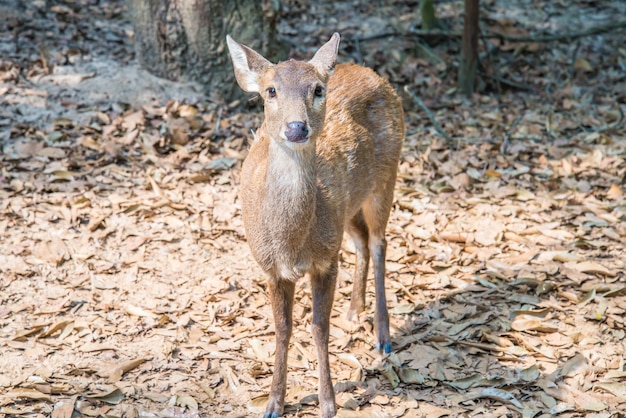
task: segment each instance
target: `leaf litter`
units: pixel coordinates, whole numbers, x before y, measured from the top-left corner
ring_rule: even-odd
[[[541,417],[615,416],[626,411],[624,244],[626,240],[626,205],[623,194],[625,135],[619,117],[624,111],[623,49],[616,34],[582,38],[572,65],[570,43],[489,42],[498,51],[485,58],[484,93],[466,101],[452,94],[458,45],[451,39],[433,39],[416,51],[414,37],[375,38],[389,29],[406,30],[419,23],[419,12],[408,2],[391,1],[356,9],[343,3],[314,4],[317,14],[303,24],[301,6],[287,1],[280,32],[301,46],[293,55],[310,56],[329,24],[344,36],[343,58],[366,63],[397,84],[418,92],[455,143],[445,142],[410,96],[405,97],[408,132],[400,167],[395,206],[388,229],[388,291],[395,352],[382,358],[373,347],[372,304],[356,324],[346,320],[355,250],[345,242],[331,328],[331,365],[341,417],[506,416]],[[162,84],[165,95],[153,101],[130,97],[133,89],[107,98],[86,94],[111,83],[104,68],[135,71],[129,26],[122,1],[82,2],[36,2],[6,15],[21,27],[17,44],[10,24],[2,32],[0,142],[0,416],[240,417],[263,413],[271,380],[275,347],[271,311],[263,279],[246,246],[237,194],[239,170],[246,153],[250,130],[260,125],[261,113],[200,100],[193,91]],[[317,394],[315,349],[309,333],[311,297],[307,281],[298,283],[291,348],[286,416],[316,416]],[[525,8],[494,1],[480,5],[491,31],[516,36],[532,33],[540,9],[552,9],[554,29],[567,30],[573,12],[557,3]],[[622,3],[611,2],[604,11],[589,3],[576,5],[601,19],[625,14]],[[444,1],[436,6],[439,18],[460,28],[459,7]],[[497,82],[504,74],[533,89],[534,94]],[[42,41],[40,29],[53,35]]]

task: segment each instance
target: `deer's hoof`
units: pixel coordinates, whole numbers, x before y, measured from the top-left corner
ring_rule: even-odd
[[[349,309],[346,315],[346,318],[350,321],[355,323],[359,321],[359,315],[364,311],[363,304],[363,303],[353,300],[350,305]]]
[[[376,349],[380,352],[384,353],[385,354],[390,354],[392,350],[392,346],[390,342],[382,343],[378,342],[376,345]]]
[[[281,417],[282,413],[282,406],[281,408],[282,403],[270,400],[266,408],[266,411],[264,415],[264,418],[277,418]]]
[[[358,315],[356,311],[352,309],[351,309],[347,312],[346,317],[346,319],[352,322],[356,322],[358,317]]]

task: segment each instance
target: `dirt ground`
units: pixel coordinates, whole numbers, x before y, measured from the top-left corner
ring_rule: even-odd
[[[626,276],[626,208],[625,189],[626,33],[624,28],[565,41],[504,39],[493,34],[515,37],[584,31],[626,15],[626,2],[484,1],[481,6],[484,37],[481,41],[480,93],[467,100],[454,93],[458,51],[462,1],[436,2],[445,35],[421,37],[411,32],[421,21],[416,1],[356,2],[284,2],[280,32],[295,45],[293,55],[306,58],[335,30],[342,33],[341,60],[365,63],[390,80],[405,99],[407,134],[400,165],[395,204],[388,229],[388,300],[392,325],[393,353],[382,357],[374,348],[372,316],[373,286],[368,287],[368,308],[356,324],[346,320],[354,258],[351,242],[344,241],[331,330],[331,368],[341,417],[626,417]],[[265,282],[248,249],[240,217],[239,172],[251,135],[263,118],[258,112],[205,100],[199,88],[156,79],[137,66],[132,49],[132,31],[122,0],[12,1],[0,1],[0,417],[245,417],[262,415],[272,377],[274,345],[273,324]],[[316,363],[310,331],[311,297],[306,279],[298,283],[289,366],[288,417],[316,416]]]

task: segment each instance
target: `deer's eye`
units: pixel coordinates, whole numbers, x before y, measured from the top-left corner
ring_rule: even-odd
[[[271,99],[272,98],[276,97],[276,89],[273,87],[271,87],[267,89],[268,95]]]
[[[316,97],[322,97],[323,95],[323,88],[321,86],[317,86],[314,91],[315,98]]]

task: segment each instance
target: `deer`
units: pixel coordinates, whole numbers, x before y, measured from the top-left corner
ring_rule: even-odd
[[[370,256],[374,270],[375,296],[374,328],[377,348],[384,354],[392,351],[385,291],[386,228],[391,211],[399,161],[405,130],[402,103],[392,86],[371,69],[352,63],[337,63],[340,34],[334,33],[309,61],[289,60],[273,64],[260,54],[227,35],[227,43],[237,83],[245,92],[256,93],[263,99],[264,119],[254,138],[241,170],[239,191],[245,233],[252,254],[266,276],[275,327],[276,349],[271,388],[264,418],[277,418],[283,414],[287,382],[287,354],[293,327],[292,314],[297,280],[307,275],[310,279],[312,303],[311,333],[316,347],[318,367],[318,393],[320,417],[335,417],[337,409],[331,377],[328,352],[330,319],[337,277],[340,252],[344,231],[354,240],[356,260],[348,318],[355,321],[365,308],[366,286]]]

